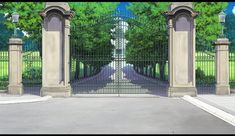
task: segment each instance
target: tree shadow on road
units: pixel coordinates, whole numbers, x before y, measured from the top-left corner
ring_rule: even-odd
[[[166,97],[167,95],[167,91],[169,86],[167,81],[161,81],[157,79],[153,78],[150,78],[139,74],[134,70],[132,65],[126,65],[123,69],[123,73],[125,74],[125,78],[131,82],[133,84],[137,86],[138,86],[142,87],[138,89],[141,91],[142,90],[148,90],[148,92],[147,93],[155,95],[163,96]]]
[[[77,80],[71,83],[71,87],[73,88],[73,94],[80,94],[84,93],[86,94],[93,93],[91,94],[102,93],[115,93],[112,90],[112,86],[109,87],[111,88],[105,88],[108,84],[112,84],[113,82],[112,78],[111,80],[111,74],[112,76],[115,72],[114,68],[109,65],[106,65],[99,73],[91,77],[89,77],[79,80]]]

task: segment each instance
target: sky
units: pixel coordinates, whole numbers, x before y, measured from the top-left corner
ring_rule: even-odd
[[[229,4],[226,10],[225,11],[226,14],[231,13],[235,14],[235,2],[229,2]]]

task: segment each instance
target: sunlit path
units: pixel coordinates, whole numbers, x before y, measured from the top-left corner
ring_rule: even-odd
[[[102,68],[101,73],[100,71],[97,75],[76,81],[71,84],[71,85],[74,90],[73,93],[76,94],[85,93],[112,94],[120,93],[121,94],[137,94],[135,93],[142,94],[153,94],[157,95],[166,96],[167,92],[168,84],[164,82],[141,75],[135,72],[132,65],[128,64],[127,64],[123,61],[119,63],[116,61],[114,61]]]

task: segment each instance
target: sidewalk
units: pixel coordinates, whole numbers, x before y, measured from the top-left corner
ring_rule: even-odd
[[[46,96],[42,97],[37,95],[23,94],[25,95],[12,95],[5,93],[0,93],[0,104],[9,104],[18,103],[22,103],[37,102],[44,101],[48,100],[52,98],[51,96]]]
[[[205,111],[217,117],[234,126],[235,126],[235,96],[234,94],[228,95],[216,95],[210,94],[212,95],[199,95],[196,97],[192,97],[188,95],[183,96],[182,99],[183,99]]]
[[[235,116],[235,94],[225,95],[219,95],[212,94],[208,95],[198,95],[196,98],[199,100],[217,108],[226,112]]]

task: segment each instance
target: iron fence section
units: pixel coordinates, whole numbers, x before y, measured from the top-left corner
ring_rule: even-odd
[[[7,90],[9,76],[8,75],[8,58],[9,60],[8,55],[8,47],[7,43],[0,42],[0,90],[5,90],[3,91]]]
[[[215,94],[215,87],[216,79],[215,75],[216,71],[215,66],[215,54],[216,56],[215,48],[212,46],[200,46],[202,47],[197,47],[196,54],[195,58],[196,58],[195,64],[196,74],[196,85],[198,93],[199,94]]]
[[[39,37],[38,39],[28,40],[24,41],[23,48],[23,54],[22,75],[22,79],[24,87],[24,93],[27,94],[31,94],[40,95],[40,91],[42,82],[42,55],[41,46],[42,46],[41,42],[41,38]]]

